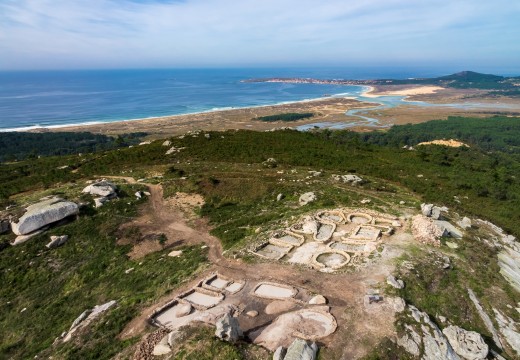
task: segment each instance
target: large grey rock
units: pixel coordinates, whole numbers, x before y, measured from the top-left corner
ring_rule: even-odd
[[[50,240],[51,240],[47,245],[46,243],[46,247],[50,249],[56,248],[62,245],[66,242],[68,241],[69,237],[68,235],[64,235],[60,236],[51,236]]]
[[[421,211],[424,216],[430,217],[435,220],[439,220],[442,219],[442,212],[448,211],[448,208],[435,206],[432,204],[427,204],[423,203],[422,205],[421,203]]]
[[[314,192],[309,192],[302,194],[299,198],[299,202],[300,206],[303,206],[307,204],[316,200],[317,198]]]
[[[465,330],[457,326],[449,326],[442,330],[443,333],[446,337],[456,353],[465,359],[470,360],[485,360],[489,352],[489,348],[479,333]]]
[[[215,335],[222,340],[227,341],[233,343],[239,340],[243,336],[243,332],[240,328],[237,318],[233,317],[230,313],[226,313],[226,314],[216,321],[216,328]]]
[[[89,185],[83,189],[82,193],[87,193],[91,195],[95,195],[103,197],[108,197],[113,196],[116,192],[116,187],[113,183],[103,180],[90,185]]]
[[[79,210],[78,205],[75,203],[70,201],[66,201],[60,198],[52,198],[27,207],[26,212],[19,220],[17,223],[11,223],[12,230],[17,235],[26,235],[47,225],[54,223],[72,215],[78,214]]]
[[[387,284],[388,284],[397,289],[403,289],[405,285],[403,281],[404,280],[396,279],[393,275],[389,275],[387,278]]]
[[[439,220],[435,220],[434,222],[439,229],[448,235],[454,238],[462,238],[463,236],[462,232],[453,225],[447,221]]]
[[[285,356],[283,360],[315,360],[317,355],[318,347],[315,342],[310,343],[310,344],[306,341],[302,339],[297,338],[293,342],[289,347]]]

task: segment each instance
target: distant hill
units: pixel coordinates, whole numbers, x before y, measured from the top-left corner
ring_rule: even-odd
[[[435,85],[445,87],[468,89],[478,89],[491,90],[490,95],[499,95],[520,96],[520,77],[507,77],[490,74],[486,74],[470,71],[462,71],[449,75],[432,78],[387,79],[358,80],[340,79],[329,79],[295,78],[274,78],[254,79],[244,80],[244,82],[271,82],[294,83],[310,83],[323,84],[346,85]]]

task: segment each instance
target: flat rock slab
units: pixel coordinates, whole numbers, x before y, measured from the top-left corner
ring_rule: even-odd
[[[52,198],[27,207],[26,213],[21,217],[17,223],[11,223],[12,230],[17,235],[26,235],[52,223],[62,220],[72,215],[78,214],[79,208],[76,203],[58,198]]]

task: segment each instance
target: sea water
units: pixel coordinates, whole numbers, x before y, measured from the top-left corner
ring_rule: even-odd
[[[25,130],[33,128],[98,123],[204,112],[216,110],[269,105],[320,98],[326,96],[349,96],[361,100],[380,103],[383,108],[396,106],[403,103],[403,97],[388,96],[376,98],[363,98],[362,93],[368,88],[363,86],[253,82],[243,82],[251,78],[297,77],[328,79],[406,78],[412,76],[433,76],[438,75],[410,69],[379,69],[359,70],[335,68],[266,69],[182,69],[160,70],[101,70],[0,72],[0,131]],[[378,122],[363,115],[366,110],[352,110],[351,115],[365,125]],[[359,123],[350,121],[343,124],[328,124],[332,127],[349,127]],[[329,126],[326,124],[311,124],[310,126]],[[415,103],[421,106],[429,106],[425,103]]]
[[[338,78],[353,79],[383,77],[396,77],[401,78],[412,75],[398,70],[373,71],[365,73],[346,69],[183,69],[161,70],[112,70],[0,72],[0,129],[4,131],[11,129],[28,129],[38,127],[56,127],[73,124],[86,124],[194,113],[215,110],[269,105],[318,98],[328,95],[360,96],[364,88],[359,86],[322,85],[318,84],[258,83],[242,82],[252,78],[287,77],[303,77],[329,79]]]

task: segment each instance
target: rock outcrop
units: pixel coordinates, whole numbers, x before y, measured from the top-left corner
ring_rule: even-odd
[[[81,329],[86,327],[105,312],[117,304],[117,301],[111,301],[102,305],[97,305],[92,309],[87,310],[82,313],[72,324],[68,332],[64,334],[63,338],[63,342],[67,342],[71,340],[74,333]]]
[[[421,360],[459,360],[460,358],[454,350],[447,338],[434,322],[432,322],[427,314],[417,309],[416,307],[409,305],[408,309],[412,318],[418,323],[416,326],[405,325],[406,333],[398,339],[397,343],[412,355],[417,356],[420,354],[421,345],[424,350]]]
[[[344,183],[349,183],[353,185],[355,185],[363,183],[363,179],[362,178],[358,176],[353,174],[339,175],[334,174],[332,177],[335,181],[340,181]]]
[[[495,319],[498,325],[500,333],[504,336],[503,337],[515,352],[520,356],[520,334],[519,330],[520,326],[513,320],[507,316],[503,315],[501,312],[496,309],[493,309],[495,315]]]
[[[64,235],[60,236],[51,236],[50,239],[51,241],[45,246],[50,249],[56,248],[62,245],[66,242],[68,241],[69,237],[68,235]]]
[[[479,315],[487,329],[492,335],[493,340],[498,347],[503,348],[503,346],[497,332],[491,319],[487,313],[484,310],[482,306],[476,296],[472,290],[468,288],[468,294],[470,299],[475,306]]]
[[[500,272],[513,288],[520,292],[520,246],[514,242],[513,244],[504,246],[498,255],[498,264],[500,268]]]
[[[216,321],[216,326],[215,335],[222,340],[227,341],[233,343],[237,341],[242,337],[243,337],[243,333],[239,326],[238,319],[234,317],[229,313],[227,313]]]
[[[28,206],[24,215],[16,223],[12,221],[11,225],[12,231],[17,235],[27,235],[50,224],[60,221],[70,216],[78,214],[79,208],[77,204],[73,202],[64,200],[56,197],[51,199],[45,200],[33,205]]]
[[[479,333],[465,330],[457,326],[449,326],[442,330],[443,333],[447,338],[456,353],[463,358],[469,360],[482,360],[486,359],[489,352],[489,348]]]
[[[307,204],[316,200],[317,198],[314,192],[309,192],[302,194],[299,198],[299,205],[302,206],[306,205]]]

